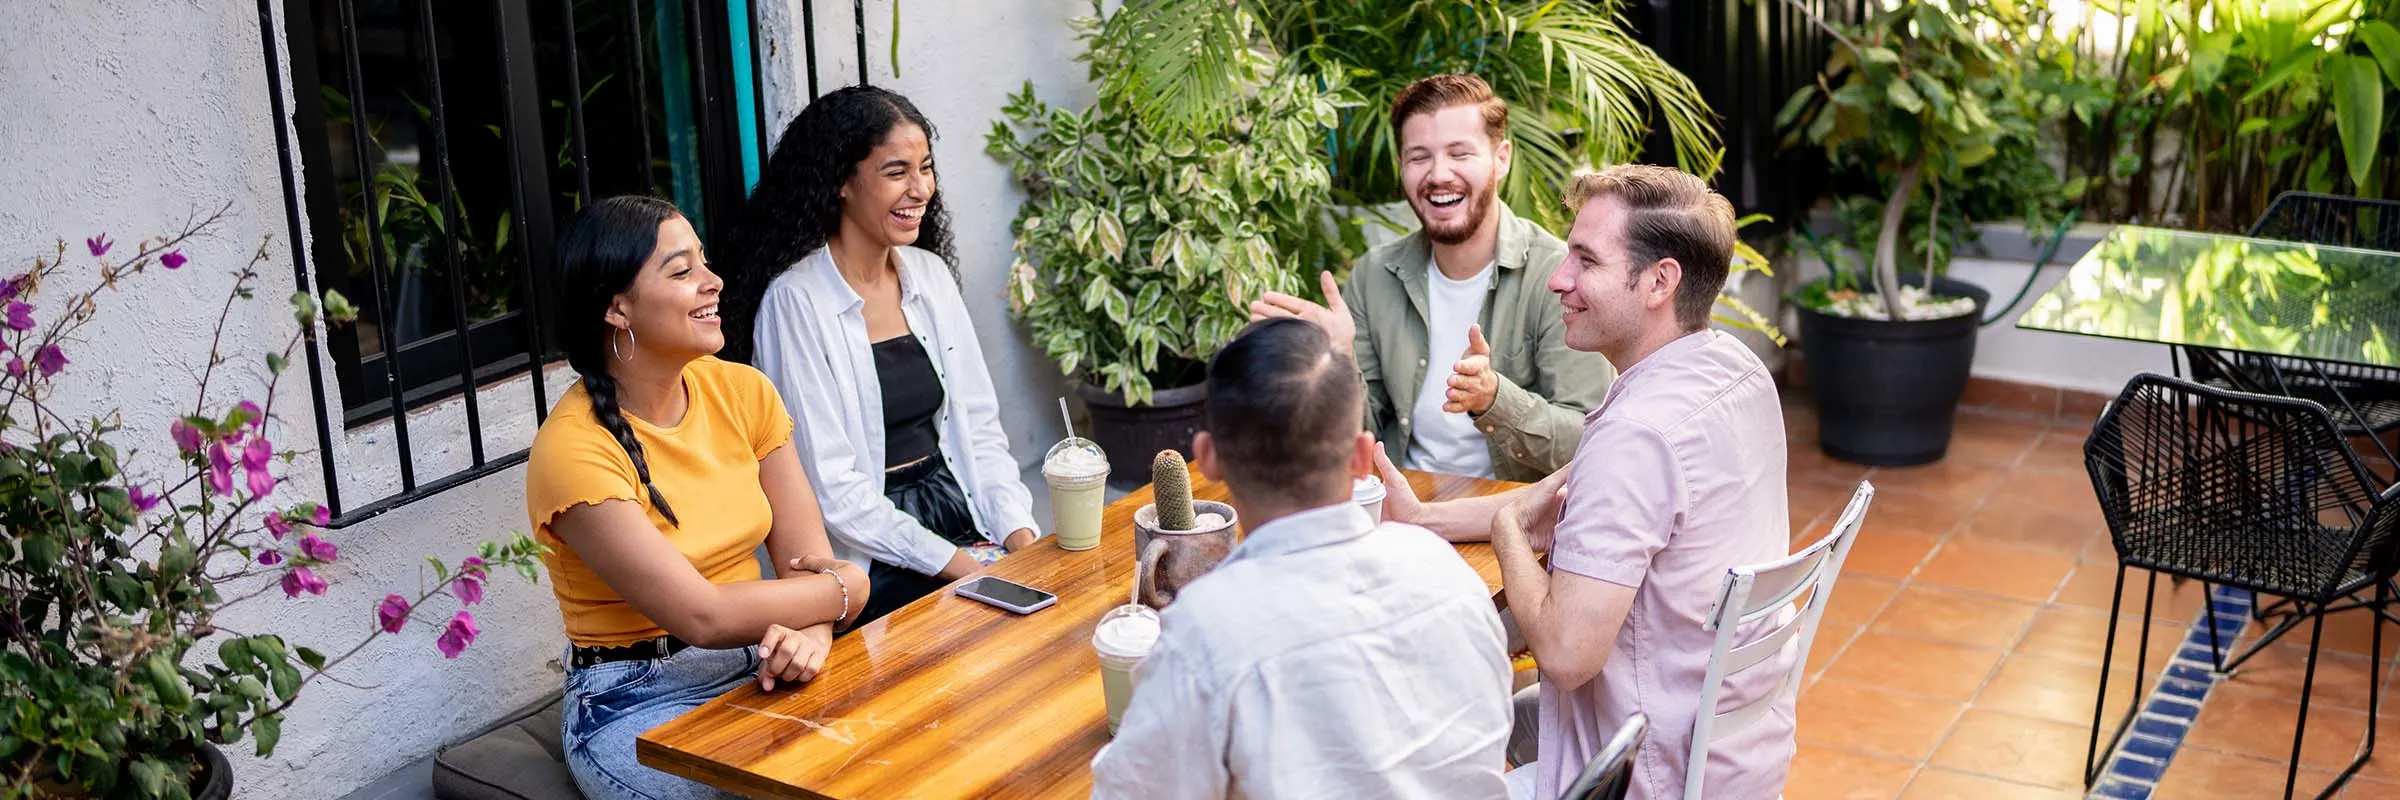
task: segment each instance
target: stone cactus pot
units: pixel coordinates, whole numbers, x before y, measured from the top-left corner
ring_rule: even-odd
[[[1223,523],[1190,531],[1163,531],[1158,528],[1156,504],[1146,504],[1133,513],[1139,602],[1162,611],[1183,587],[1205,574],[1225,558],[1238,540],[1239,521],[1233,507],[1221,502],[1194,499],[1192,503],[1195,518],[1213,513],[1223,517]]]

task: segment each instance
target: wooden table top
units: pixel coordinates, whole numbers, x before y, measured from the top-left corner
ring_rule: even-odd
[[[836,640],[819,677],[807,684],[762,693],[752,681],[639,737],[638,759],[648,766],[752,797],[851,798],[962,797],[1089,797],[1091,761],[1110,737],[1091,634],[1102,614],[1129,601],[1133,568],[1131,513],[1152,500],[1147,486],[1105,507],[1101,545],[1085,552],[1062,551],[1051,536],[981,572],[1058,594],[1056,605],[1024,617],[955,595],[946,587]],[[1439,500],[1494,494],[1519,484],[1411,471],[1410,480],[1420,497]],[[1497,560],[1488,544],[1461,544],[1458,551],[1497,594],[1500,583]],[[1224,501],[1226,489],[1193,473],[1194,497]]]

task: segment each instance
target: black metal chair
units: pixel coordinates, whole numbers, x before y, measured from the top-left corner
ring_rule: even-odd
[[[2190,347],[2183,349],[2190,376],[2202,383],[2243,391],[2299,397],[2317,401],[2333,411],[2345,434],[2376,435],[2400,428],[2400,370]],[[2247,232],[2248,236],[2313,244],[2400,252],[2400,201],[2384,200],[2287,191],[2279,195]]]
[[[1646,735],[1647,717],[1637,712],[1621,725],[1600,753],[1587,763],[1577,778],[1561,796],[1570,800],[1621,800],[1629,793],[1632,758]]]
[[[2285,798],[2293,792],[2325,615],[2351,595],[2372,588],[2377,607],[2386,602],[2400,544],[2400,486],[2380,491],[2326,408],[2308,400],[2238,392],[2148,373],[2135,377],[2102,414],[2085,445],[2085,462],[2120,561],[2086,766],[2086,786],[2097,779],[2100,733],[2127,569],[2149,570],[2134,696],[2142,697],[2158,574],[2241,589],[2288,603],[2287,618],[2229,661],[2214,624],[2209,626],[2212,661],[2220,673],[2228,672],[2302,622],[2313,621]],[[2372,711],[2358,756],[2319,797],[2330,797],[2372,754],[2375,730]],[[2382,616],[2374,617],[2373,675],[2381,675]],[[2109,740],[2112,751],[2141,704],[2136,702]],[[2370,706],[2379,710],[2380,688],[2370,683]]]

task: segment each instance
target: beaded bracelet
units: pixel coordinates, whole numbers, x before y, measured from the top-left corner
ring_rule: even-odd
[[[843,622],[850,617],[850,597],[847,589],[846,580],[833,569],[828,568],[817,570],[831,577],[835,580],[842,593],[842,609],[835,622],[835,628],[840,628]]]

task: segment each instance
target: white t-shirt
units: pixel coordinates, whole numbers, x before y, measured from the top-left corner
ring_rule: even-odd
[[[1414,468],[1434,472],[1489,478],[1495,475],[1486,439],[1466,413],[1445,413],[1443,409],[1454,364],[1467,352],[1470,327],[1478,322],[1496,270],[1489,263],[1475,276],[1464,281],[1452,280],[1442,273],[1437,263],[1429,258],[1426,267],[1428,275],[1428,352],[1424,380],[1411,413],[1409,459]]]

